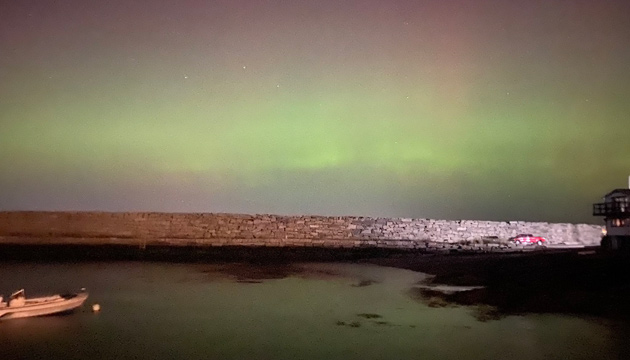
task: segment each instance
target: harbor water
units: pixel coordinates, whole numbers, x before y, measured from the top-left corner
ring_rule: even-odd
[[[356,359],[527,359],[623,359],[626,350],[627,327],[607,320],[548,314],[527,314],[506,316],[496,320],[480,321],[474,316],[475,308],[460,306],[433,307],[411,295],[412,289],[426,278],[425,274],[399,269],[360,264],[326,263],[271,265],[225,264],[183,264],[140,262],[42,263],[0,263],[0,290],[5,296],[16,289],[25,288],[27,297],[73,291],[85,287],[90,294],[87,302],[79,311],[66,315],[0,321],[0,359]],[[102,307],[100,312],[91,312],[91,306],[96,303]]]

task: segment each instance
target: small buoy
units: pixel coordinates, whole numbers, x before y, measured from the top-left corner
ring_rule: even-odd
[[[93,304],[92,307],[93,312],[97,312],[100,311],[100,307],[101,308],[99,304]]]

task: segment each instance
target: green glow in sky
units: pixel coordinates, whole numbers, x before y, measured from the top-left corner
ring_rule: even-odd
[[[345,214],[383,216],[594,222],[589,205],[612,188],[625,186],[630,170],[629,114],[630,48],[629,6],[624,1],[586,4],[531,2],[511,5],[500,1],[460,2],[375,1],[268,3],[253,5],[243,2],[154,2],[146,8],[120,1],[105,4],[68,1],[0,6],[0,162],[0,201],[3,210],[32,209],[65,210],[128,210]]]

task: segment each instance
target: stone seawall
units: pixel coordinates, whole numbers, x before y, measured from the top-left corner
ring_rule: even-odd
[[[599,245],[602,227],[597,225],[514,221],[510,222],[393,218],[303,216],[254,215],[199,213],[139,213],[77,212],[26,212],[0,212],[0,244],[69,244],[102,245],[109,244],[143,246],[159,245],[180,246],[262,246],[284,247],[288,246],[305,247],[375,247],[408,249],[425,247],[430,243],[500,242],[521,233],[531,233],[546,237],[552,245],[565,243],[587,245]]]

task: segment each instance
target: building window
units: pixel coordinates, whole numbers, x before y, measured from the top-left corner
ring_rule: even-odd
[[[625,199],[615,199],[616,206],[619,210],[621,212],[626,212],[629,208],[629,203],[627,198]]]
[[[612,219],[611,222],[611,227],[630,227],[630,218],[627,218],[623,219]]]

